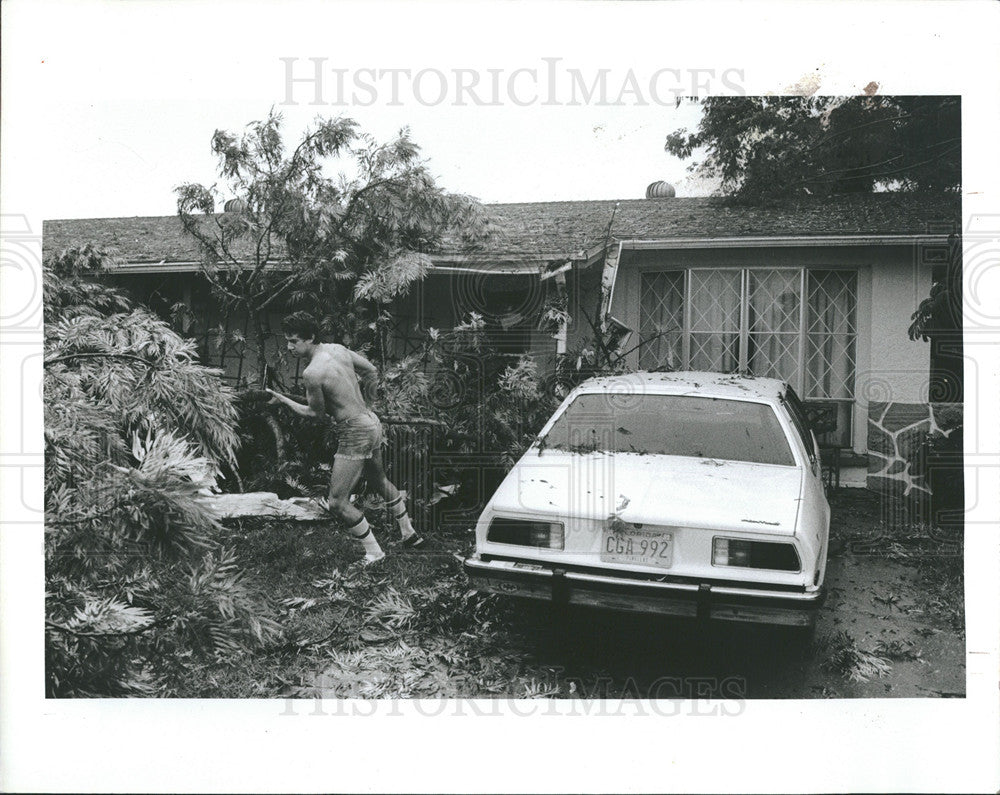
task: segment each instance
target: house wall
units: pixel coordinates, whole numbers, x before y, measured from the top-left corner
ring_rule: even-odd
[[[784,247],[692,249],[624,251],[610,306],[610,314],[634,330],[639,328],[640,273],[664,269],[700,267],[795,267],[858,270],[857,328],[853,422],[853,448],[858,453],[867,452],[869,402],[926,405],[928,399],[929,367],[929,346],[924,343],[910,341],[907,332],[912,313],[929,292],[931,284],[931,268],[920,246],[872,246],[814,247]],[[571,340],[587,336],[587,328],[578,323],[571,333]],[[630,367],[638,368],[638,351],[629,356]]]
[[[917,403],[927,403],[930,368],[930,350],[928,344],[910,341],[907,334],[912,314],[922,300],[928,296],[931,285],[930,267],[916,267],[911,252],[908,262],[904,254],[899,260],[881,262],[870,270],[871,287],[869,372],[867,381],[860,381],[861,394],[868,394],[870,401]]]
[[[577,349],[587,340],[594,336],[587,318],[594,318],[601,297],[600,284],[602,265],[599,263],[583,270],[577,270],[567,279],[568,299],[568,310],[572,320],[567,329],[567,350],[572,351]],[[636,324],[638,321],[638,298],[636,295],[635,302]],[[631,306],[629,299],[623,296],[623,304]],[[622,287],[627,291],[629,279],[627,277]],[[623,275],[619,272],[619,278]]]

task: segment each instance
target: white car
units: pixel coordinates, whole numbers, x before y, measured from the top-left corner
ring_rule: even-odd
[[[477,523],[475,552],[465,560],[465,570],[477,589],[568,604],[733,621],[811,627],[823,598],[830,515],[821,474],[818,446],[792,387],[778,380],[699,372],[643,373],[590,379],[571,392],[491,498]]]

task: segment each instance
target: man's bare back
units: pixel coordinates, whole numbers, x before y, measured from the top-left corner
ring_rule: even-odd
[[[321,390],[326,413],[336,422],[341,422],[368,411],[359,380],[359,370],[362,378],[374,371],[374,367],[365,359],[342,345],[330,343],[321,343],[303,373],[307,391],[311,388],[317,388]]]

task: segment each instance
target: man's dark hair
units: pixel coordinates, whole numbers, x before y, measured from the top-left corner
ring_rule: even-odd
[[[284,317],[282,321],[282,329],[284,334],[289,335],[294,335],[304,341],[309,340],[318,341],[319,327],[316,321],[309,313],[302,311],[298,311]]]

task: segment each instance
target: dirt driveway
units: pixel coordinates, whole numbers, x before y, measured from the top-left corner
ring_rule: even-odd
[[[769,628],[721,624],[701,626],[681,621],[578,610],[565,617],[565,625],[554,629],[544,616],[530,609],[517,618],[523,641],[510,652],[522,655],[539,667],[551,669],[552,695],[577,695],[588,698],[705,696],[758,698],[963,697],[965,692],[965,645],[963,633],[951,623],[953,617],[934,609],[925,594],[917,565],[872,556],[843,553],[830,560],[828,579],[830,594],[819,616],[814,643],[804,646],[799,639]]]

